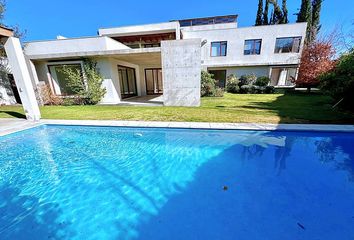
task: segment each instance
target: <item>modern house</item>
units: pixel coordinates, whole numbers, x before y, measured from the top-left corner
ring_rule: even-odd
[[[306,29],[306,23],[301,23],[246,27],[238,28],[237,15],[222,16],[177,20],[163,23],[107,28],[98,29],[98,36],[93,37],[69,38],[59,37],[55,40],[26,42],[24,52],[32,80],[32,85],[37,86],[45,81],[56,95],[70,95],[70,90],[66,84],[65,78],[60,70],[65,64],[82,70],[84,57],[95,59],[100,72],[104,79],[103,85],[108,90],[101,103],[108,104],[115,104],[120,102],[124,99],[136,96],[155,95],[162,94],[163,103],[167,106],[198,106],[200,102],[200,70],[206,70],[214,74],[220,88],[225,86],[226,77],[232,74],[239,76],[246,74],[254,74],[258,76],[269,76],[271,80],[271,85],[284,87],[293,85],[291,80],[296,78],[299,61],[304,41]]]

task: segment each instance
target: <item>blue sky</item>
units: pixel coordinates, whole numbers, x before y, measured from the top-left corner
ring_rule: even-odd
[[[27,29],[26,41],[46,39],[53,39],[58,35],[62,35],[68,37],[93,36],[97,34],[97,29],[101,27],[108,27],[139,24],[162,22],[177,19],[220,15],[235,14],[239,14],[239,26],[250,26],[254,24],[255,16],[257,8],[258,0],[218,0],[216,1],[188,0],[129,1],[105,0],[98,1],[96,0],[62,0],[58,1],[48,0],[8,0],[5,21],[6,25],[12,25],[17,24],[23,29]],[[324,0],[321,19],[324,31],[330,31],[337,25],[343,25],[344,29],[349,30],[354,20],[354,0]],[[297,12],[300,5],[301,0],[288,0],[288,6],[290,21],[294,22],[296,18],[293,14]]]

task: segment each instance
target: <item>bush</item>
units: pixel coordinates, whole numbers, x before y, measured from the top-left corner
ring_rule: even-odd
[[[242,75],[239,79],[239,86],[247,85],[251,85],[255,83],[254,82],[258,79],[257,78],[254,74],[249,74],[251,75]]]
[[[255,93],[256,90],[254,85],[242,85],[240,88],[240,93],[246,93],[244,94],[251,93]]]
[[[202,97],[209,96],[214,96],[216,89],[215,83],[216,85],[216,81],[213,77],[213,74],[211,74],[205,71],[202,71],[201,74],[201,95]]]
[[[275,87],[273,86],[266,86],[264,90],[264,93],[268,94],[272,94],[275,93]]]
[[[224,95],[224,90],[222,88],[218,87],[217,87],[214,94],[215,97],[223,97]]]
[[[106,88],[102,88],[103,78],[99,73],[96,67],[97,63],[89,60],[84,60],[84,72],[79,71],[79,70],[64,66],[61,70],[67,77],[68,85],[75,94],[75,99],[72,104],[84,104],[93,105],[98,103],[102,99],[106,92]],[[68,99],[67,102],[71,102]]]
[[[226,80],[226,91],[231,93],[235,93],[239,92],[240,87],[239,86],[240,81],[239,80],[234,74],[232,74],[228,76]]]
[[[263,86],[263,87],[267,86],[270,82],[270,78],[266,76],[260,76],[262,77],[258,77],[255,82],[254,85],[259,86]]]
[[[53,93],[49,85],[47,84],[40,84],[39,86],[38,84],[37,91],[39,96],[40,104],[43,105],[60,105],[63,103],[63,99]]]
[[[211,74],[205,71],[202,71],[201,74],[201,96],[203,97],[207,96],[212,97],[222,97],[224,93],[224,91],[222,88],[216,87],[216,80],[213,78],[213,74]]]
[[[337,102],[341,100],[340,106],[348,109],[354,111],[354,99],[353,95],[354,91],[354,48],[349,53],[345,54],[340,57],[333,70],[329,72],[324,74],[319,77],[321,90],[333,97]]]

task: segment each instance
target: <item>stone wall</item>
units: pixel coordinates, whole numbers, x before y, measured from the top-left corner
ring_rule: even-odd
[[[187,40],[161,41],[162,68],[163,76],[163,90],[164,106],[200,106],[200,90],[201,68],[201,39],[189,39]]]

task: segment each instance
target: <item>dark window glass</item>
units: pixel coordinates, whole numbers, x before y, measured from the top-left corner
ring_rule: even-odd
[[[275,53],[286,53],[295,52],[295,53],[299,52],[300,48],[301,41],[301,37],[290,37],[286,38],[277,38],[276,41],[275,49]]]
[[[227,42],[225,41],[221,42],[212,42],[211,45],[211,56],[226,56],[227,52]]]
[[[245,40],[244,51],[244,55],[259,55],[261,51],[261,44],[262,40],[260,39],[256,39],[254,40]]]

